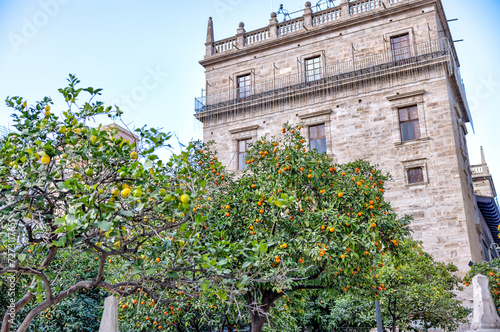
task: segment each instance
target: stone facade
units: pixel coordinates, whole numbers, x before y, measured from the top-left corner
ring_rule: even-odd
[[[206,70],[206,100],[195,116],[204,124],[204,141],[213,140],[222,162],[234,171],[238,170],[238,140],[255,139],[262,136],[280,136],[283,123],[302,123],[304,136],[308,139],[308,127],[324,123],[328,153],[337,164],[364,158],[392,175],[385,195],[398,213],[413,215],[413,237],[424,242],[424,246],[437,260],[455,263],[463,276],[468,270],[468,263],[483,260],[484,254],[481,238],[493,238],[482,222],[475,198],[465,136],[468,132],[464,124],[470,121],[470,115],[458,68],[459,64],[440,0],[359,0],[317,12],[307,3],[302,17],[278,24],[274,12],[268,27],[247,33],[241,23],[236,36],[217,42],[213,41],[213,22],[209,20],[205,59],[199,62]],[[420,138],[403,141],[400,127],[399,109],[417,106]],[[392,49],[393,37],[407,35],[410,45],[403,56]],[[319,58],[321,70],[313,82],[305,68],[307,59]],[[249,74],[250,90],[244,93],[238,83],[238,78]],[[422,172],[418,181],[409,180],[409,170],[419,168]]]

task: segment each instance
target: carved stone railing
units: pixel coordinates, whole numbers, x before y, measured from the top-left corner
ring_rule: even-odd
[[[233,37],[232,38],[228,38],[217,42],[213,44],[214,52],[217,53],[221,53],[237,48],[235,47],[237,38]]]
[[[485,164],[480,164],[482,165],[471,165],[470,167],[472,176],[474,177],[475,176],[477,177],[482,176],[486,176],[490,175],[488,168],[489,167]]]
[[[382,0],[357,0],[359,1],[351,2],[349,5],[349,12],[351,16],[354,15],[359,14],[382,7]]]
[[[269,38],[270,36],[269,28],[268,27],[253,31],[252,32],[246,33],[244,38],[245,42],[245,45],[251,45],[265,40]]]
[[[313,14],[312,18],[312,22],[313,26],[315,26],[337,20],[341,19],[342,15],[342,11],[340,7],[334,7]]]
[[[343,20],[349,19],[357,15],[372,11],[383,10],[384,6],[391,6],[408,0],[358,0],[349,2],[345,0],[340,5],[313,12],[310,2],[306,3],[306,7],[302,16],[286,21],[279,23],[276,19],[276,13],[272,13],[269,26],[256,30],[248,32],[241,30],[240,39],[236,36],[219,41],[213,41],[213,34],[207,42],[207,57],[223,53],[236,52],[243,49],[247,46],[252,46],[261,43],[269,41],[276,38],[280,38],[301,32],[305,32],[313,28],[326,24],[332,24],[339,23]]]
[[[295,19],[278,24],[278,36],[282,36],[284,35],[293,33],[303,29],[304,23],[304,19],[302,18],[298,18],[296,19]]]

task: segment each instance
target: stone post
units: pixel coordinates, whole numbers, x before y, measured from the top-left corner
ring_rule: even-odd
[[[500,316],[499,318],[489,287],[489,282],[486,276],[479,274],[472,278],[473,290],[474,293],[473,298],[473,316],[471,324],[471,331],[478,332],[500,332]]]
[[[214,39],[213,24],[212,17],[209,17],[208,25],[207,29],[206,44],[205,42],[206,48],[206,56],[210,56],[213,55],[214,51],[213,46]]]
[[[114,296],[110,296],[105,299],[104,305],[104,309],[99,330],[99,332],[119,332],[118,321],[118,300]]]
[[[269,25],[270,39],[273,39],[278,38],[278,25],[277,14],[274,12],[272,12],[270,16],[271,16],[271,19],[269,21]]]
[[[239,23],[239,27],[237,30],[237,36],[236,34],[237,39],[236,44],[238,48],[242,48],[245,46],[245,42],[244,35],[246,32],[244,28],[244,23],[242,22]]]
[[[350,11],[349,4],[349,0],[341,0],[341,4],[340,5],[341,7],[342,19],[346,19],[350,18]]]
[[[308,30],[313,27],[312,14],[311,2],[307,1],[305,4],[304,13],[304,25],[306,30]]]

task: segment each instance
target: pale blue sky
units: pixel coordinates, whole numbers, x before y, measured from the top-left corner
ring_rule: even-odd
[[[126,112],[124,116],[125,121],[137,127],[144,125],[163,127],[165,131],[175,131],[183,143],[193,138],[201,138],[201,128],[193,119],[194,97],[199,96],[204,83],[204,69],[197,63],[204,57],[207,20],[209,16],[213,17],[216,40],[234,35],[240,21],[244,21],[247,32],[267,25],[272,8],[277,11],[280,2],[291,12],[303,8],[305,1],[291,0],[202,0],[184,1],[158,0],[141,1],[135,0],[17,0],[0,0],[0,99],[4,99],[8,95],[22,95],[32,102],[46,95],[52,96],[57,103],[56,112],[63,109],[62,99],[58,97],[57,88],[64,86],[68,73],[75,73],[81,80],[83,85],[104,88],[102,99],[107,103],[121,105]],[[479,146],[483,144],[488,162],[500,190],[500,130],[497,126],[500,122],[500,70],[497,59],[500,53],[499,30],[500,0],[467,1],[463,0],[442,0],[449,19],[458,18],[458,22],[450,22],[453,38],[465,40],[456,44],[473,117],[476,134],[469,130],[468,143],[472,163],[480,163]],[[10,112],[0,101],[0,125],[8,125]]]

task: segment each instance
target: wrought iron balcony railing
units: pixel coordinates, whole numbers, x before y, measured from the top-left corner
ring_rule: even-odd
[[[455,76],[455,82],[464,102],[462,103],[468,115],[468,108],[465,96],[465,92],[457,65],[454,59],[449,40],[444,38],[423,43],[396,50],[388,51],[364,57],[354,58],[352,60],[322,68],[320,73],[316,72],[312,73],[302,72],[253,84],[244,91],[237,88],[225,90],[208,89],[206,96],[196,99],[195,110],[198,118],[203,118],[205,114],[231,111],[236,108],[250,107],[293,95],[295,97],[313,90],[330,89],[334,86],[337,91],[345,85],[361,81],[370,82],[392,75],[408,73],[414,71],[422,70],[431,66],[439,64],[445,65],[448,76]]]

